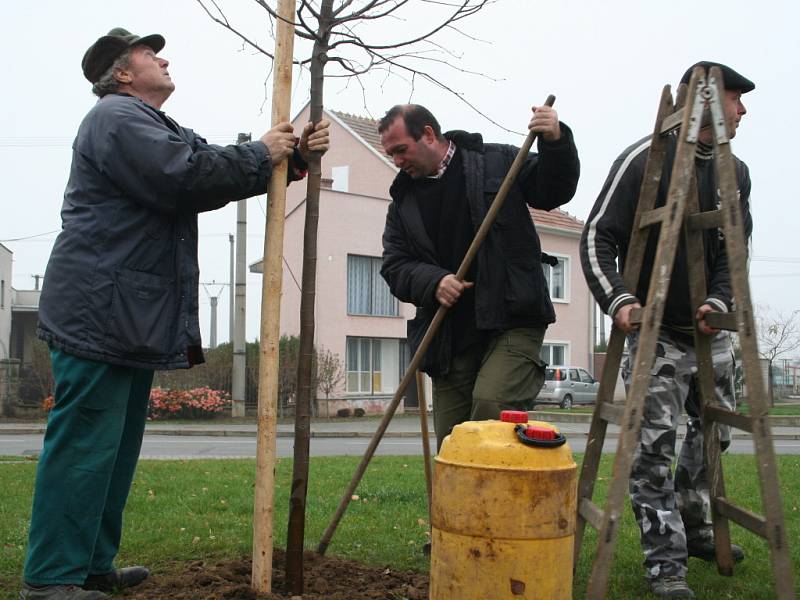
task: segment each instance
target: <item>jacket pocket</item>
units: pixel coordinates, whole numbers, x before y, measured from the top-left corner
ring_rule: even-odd
[[[509,316],[531,316],[541,314],[543,306],[544,297],[547,293],[542,271],[541,263],[532,252],[523,253],[506,253],[506,274],[505,299]]]
[[[175,291],[174,280],[163,276],[129,269],[119,269],[115,275],[115,283],[109,320],[106,333],[106,344],[108,348],[126,355],[163,355],[169,352],[171,327],[175,318]]]
[[[418,369],[432,377],[445,375],[449,370],[451,355],[451,337],[450,320],[445,318],[421,360]],[[407,337],[411,358],[415,355],[433,319],[432,313],[424,309],[418,309],[415,318],[407,322]]]

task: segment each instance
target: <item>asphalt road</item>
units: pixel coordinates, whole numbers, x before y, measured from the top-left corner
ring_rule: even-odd
[[[149,435],[144,438],[141,457],[154,459],[183,458],[191,459],[205,458],[255,457],[256,439],[251,437],[178,436]],[[363,455],[370,441],[367,437],[341,437],[337,438],[316,438],[311,440],[311,452],[312,456]],[[43,435],[0,435],[0,455],[13,456],[28,456],[37,454],[41,451]],[[392,438],[387,436],[378,446],[377,455],[422,455],[421,437]],[[775,440],[775,449],[777,454],[800,454],[800,440]],[[737,454],[753,454],[753,443],[748,439],[735,439],[730,451]],[[293,452],[292,438],[278,438],[278,457],[291,457]],[[584,452],[586,436],[579,435],[567,438],[573,452]],[[612,453],[616,448],[616,438],[608,438],[604,449]],[[435,449],[435,439],[431,437],[431,446]]]

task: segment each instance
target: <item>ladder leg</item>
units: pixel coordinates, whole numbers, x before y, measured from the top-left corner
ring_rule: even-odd
[[[729,576],[733,575],[733,559],[731,551],[731,539],[728,519],[714,509],[716,499],[726,497],[721,459],[720,436],[718,426],[710,419],[702,418],[702,425],[705,463],[707,470],[708,484],[718,571],[722,575]],[[727,334],[723,334],[721,339],[712,341],[709,337],[697,334],[695,343],[698,362],[698,384],[700,396],[701,415],[705,415],[705,406],[716,405],[716,382],[724,378],[715,376],[716,371],[727,368],[728,363],[721,355],[718,359],[719,364],[715,365],[712,347],[716,347],[720,352],[730,345],[724,338]]]
[[[725,497],[724,479],[722,470],[720,440],[718,426],[705,416],[705,406],[717,405],[716,392],[716,371],[725,368],[730,360],[723,356],[718,356],[719,366],[715,366],[712,350],[712,338],[695,330],[694,339],[697,367],[695,391],[699,397],[699,412],[701,419],[703,443],[703,458],[705,465],[718,569],[722,575],[731,576],[733,572],[733,563],[730,534],[728,519],[714,510],[714,502],[716,498]],[[703,262],[689,260],[687,264],[691,302],[692,306],[698,307],[706,300],[707,292],[705,266]],[[704,230],[685,226],[684,231],[688,256],[704,256]],[[693,178],[690,186],[689,213],[696,213],[700,210],[696,178]],[[716,341],[716,347],[727,346],[724,341]],[[691,533],[687,528],[687,545]],[[722,337],[728,337],[726,332]],[[690,526],[696,525],[690,521]]]
[[[609,417],[605,410],[613,405],[613,396],[619,374],[619,369],[625,341],[625,336],[623,332],[614,328],[610,336],[605,365],[601,376],[599,389],[578,484],[576,530],[574,550],[574,567],[576,568],[580,555],[585,527],[587,523],[584,513],[594,507],[590,507],[602,453]],[[664,119],[675,111],[669,85],[663,87],[654,128],[654,134],[647,160],[634,222],[638,223],[640,215],[654,208],[668,144],[658,134]],[[630,243],[628,260],[624,272],[625,284],[632,288],[636,286],[641,270],[647,236],[647,232],[634,227]]]
[[[601,378],[583,460],[580,473],[577,495],[577,503],[578,507],[574,548],[574,569],[576,568],[580,554],[586,521],[580,509],[582,500],[591,501],[598,472],[608,423],[602,416],[602,410],[603,403],[612,404],[624,346],[625,339],[624,332],[613,327],[609,340],[606,358]]]
[[[731,272],[731,282],[734,296],[738,306],[737,323],[748,390],[748,402],[750,406],[753,439],[766,524],[766,536],[769,543],[777,596],[779,600],[787,600],[796,598],[793,570],[786,531],[774,450],[766,400],[766,388],[758,357],[756,334],[749,287],[745,270],[735,267]],[[737,189],[730,144],[718,144],[717,177],[722,201],[723,225],[729,264],[734,265],[745,265],[747,256],[741,210],[737,195]]]
[[[599,600],[605,597],[622,508],[627,494],[628,480],[641,427],[642,407],[650,385],[650,374],[668,292],[672,270],[685,214],[690,181],[693,177],[694,151],[695,145],[681,136],[678,141],[671,174],[670,185],[653,266],[651,279],[640,331],[632,378],[628,391],[628,399],[624,412],[605,513],[602,521],[597,552],[590,577],[587,598]],[[682,130],[686,131],[693,116],[697,119],[701,116],[687,110],[683,116]],[[697,88],[698,76],[696,71],[689,82],[690,92]]]

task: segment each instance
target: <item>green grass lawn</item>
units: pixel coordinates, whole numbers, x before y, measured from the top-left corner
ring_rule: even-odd
[[[237,558],[251,554],[252,503],[255,467],[254,460],[209,460],[205,461],[141,461],[127,510],[120,564],[145,564],[156,570],[167,571],[183,560]],[[420,549],[428,538],[422,457],[375,457],[327,553],[375,565],[390,565],[397,569],[428,570],[428,561]],[[22,568],[35,466],[33,462],[0,461],[0,599],[13,599]],[[733,539],[743,546],[748,557],[732,578],[719,577],[714,566],[691,558],[689,580],[699,598],[760,600],[773,597],[772,578],[765,542],[734,525]],[[314,548],[358,462],[358,457],[314,458],[309,493],[307,534],[308,546]],[[648,598],[642,576],[638,532],[630,511],[626,511],[618,542],[609,598]],[[800,515],[798,510],[800,483],[800,457],[784,456],[778,458],[793,563],[800,566]],[[760,513],[760,502],[753,456],[726,456],[724,461],[728,496]],[[275,532],[276,545],[284,546],[291,460],[280,460],[277,469]],[[577,571],[575,599],[583,597],[591,559],[584,551]],[[610,455],[604,458],[597,494],[604,494],[610,472]],[[592,547],[594,532],[589,532],[585,547]]]

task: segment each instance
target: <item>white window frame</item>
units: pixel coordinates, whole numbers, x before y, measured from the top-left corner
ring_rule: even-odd
[[[346,311],[349,316],[358,316],[381,317],[396,318],[401,317],[400,312],[399,300],[391,294],[387,284],[379,274],[380,266],[382,258],[374,256],[352,253],[348,253],[347,256],[345,294],[346,292]],[[367,290],[360,290],[357,292],[368,294],[367,303],[369,306],[368,312],[355,312],[351,310],[351,305],[350,301],[351,295],[351,258],[366,259],[370,261],[369,276],[369,280],[367,284]],[[375,308],[376,300],[374,293],[376,285],[383,289],[383,293],[388,297],[391,304],[391,308],[389,313],[377,313]]]
[[[551,301],[555,303],[570,303],[570,276],[571,256],[569,255],[550,252],[545,250],[548,255],[557,258],[564,266],[564,298],[558,298],[552,296],[552,267],[548,264],[543,263],[542,266],[550,295]]]
[[[345,393],[349,396],[384,396],[395,393],[396,389],[392,392],[384,391],[376,391],[374,387],[375,374],[383,374],[380,351],[376,353],[376,346],[375,342],[394,341],[398,344],[397,362],[396,366],[398,370],[396,383],[399,384],[402,373],[399,372],[401,361],[401,344],[404,340],[398,338],[361,336],[346,336],[345,349]],[[369,340],[369,370],[351,369],[349,343],[352,339],[358,346],[358,357],[362,357],[362,344],[363,340]],[[350,375],[356,375],[359,389],[353,390],[349,388]],[[364,374],[368,374],[369,390],[361,389],[361,381]],[[375,363],[378,358],[378,364]]]
[[[561,366],[569,366],[571,362],[570,349],[571,345],[569,341],[565,340],[555,340],[547,339],[543,342],[542,346],[560,346],[564,347],[564,362]],[[556,363],[548,363],[548,367],[552,364],[558,364]],[[545,357],[542,357],[543,362]],[[552,357],[552,350],[551,355]]]

